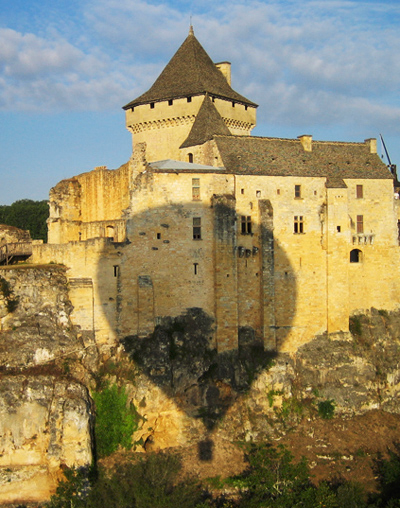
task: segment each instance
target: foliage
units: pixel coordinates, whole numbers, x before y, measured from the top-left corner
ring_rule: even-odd
[[[19,301],[19,297],[14,295],[10,284],[7,280],[0,276],[0,291],[5,299],[8,312],[11,313],[17,308]]]
[[[85,501],[89,491],[90,485],[90,480],[94,480],[94,470],[85,468],[77,468],[75,469],[65,469],[64,472],[65,479],[60,482],[57,488],[56,493],[51,499],[47,506],[49,508],[57,508],[72,507],[76,508],[85,506]]]
[[[115,384],[111,386],[107,384],[99,391],[93,393],[92,395],[96,405],[96,417],[95,430],[97,450],[99,457],[105,457],[117,450],[119,446],[129,450],[132,446],[132,434],[137,430],[140,417],[133,404],[128,404],[128,398],[124,387],[120,388]]]
[[[196,508],[202,500],[202,493],[198,483],[189,478],[179,480],[178,476],[181,470],[181,461],[177,455],[162,453],[153,453],[145,457],[136,458],[132,455],[131,460],[119,465],[112,473],[108,473],[104,469],[100,468],[96,477],[82,474],[81,470],[66,470],[66,481],[60,483],[56,493],[48,504],[48,508],[79,508],[83,507],[88,508],[139,508]],[[90,482],[90,488],[86,488]]]
[[[392,508],[396,507],[400,507],[400,445],[396,444],[396,451],[388,451],[389,459],[378,458],[375,463],[375,470],[378,480],[378,494],[375,499],[377,507],[388,507]]]
[[[268,445],[249,445],[247,452],[247,460],[249,464],[247,471],[241,475],[232,479],[232,484],[240,489],[241,497],[240,507],[251,508],[257,508],[261,506],[274,506],[278,507],[291,506],[296,506],[300,499],[314,498],[314,488],[309,479],[309,472],[308,467],[304,459],[297,463],[293,463],[293,457],[289,451],[283,447],[274,448]]]
[[[362,330],[361,317],[357,315],[355,315],[350,317],[349,322],[349,329],[352,335],[361,336],[362,334]]]
[[[319,416],[325,419],[332,419],[334,415],[335,407],[335,403],[333,399],[329,399],[324,401],[320,401],[318,404],[318,412]]]
[[[32,238],[47,241],[47,224],[46,222],[49,216],[49,210],[47,200],[39,201],[35,201],[26,199],[16,201],[10,205],[0,205],[0,224],[4,224],[25,230],[29,230]]]

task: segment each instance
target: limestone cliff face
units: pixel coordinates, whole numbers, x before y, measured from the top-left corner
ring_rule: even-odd
[[[0,503],[11,502],[43,501],[48,498],[60,476],[62,466],[80,466],[89,464],[92,460],[91,403],[87,388],[69,374],[69,362],[84,355],[84,346],[74,330],[69,319],[71,309],[65,275],[63,268],[26,268],[0,269]]]
[[[63,466],[84,466],[92,462],[92,431],[94,412],[89,392],[95,374],[124,386],[142,418],[140,427],[132,438],[142,452],[161,448],[198,446],[200,460],[210,465],[216,456],[220,456],[227,441],[278,439],[297,426],[302,418],[320,419],[319,404],[329,401],[334,407],[336,415],[348,418],[376,409],[400,414],[398,396],[400,389],[400,313],[374,310],[351,319],[351,333],[317,336],[293,354],[266,354],[250,328],[240,329],[238,350],[218,353],[212,340],[213,319],[200,309],[187,309],[181,316],[165,318],[148,337],[127,336],[120,345],[103,354],[102,362],[98,362],[96,345],[90,337],[81,336],[69,321],[71,309],[64,268],[47,266],[42,268],[5,268],[0,270],[0,503],[46,500],[54,490]]]
[[[207,318],[196,313],[164,323],[149,337],[142,339],[131,337],[125,338],[124,346],[139,367],[139,372],[132,395],[141,412],[147,419],[146,424],[136,433],[136,437],[152,448],[194,443],[203,440],[253,440],[278,439],[295,427],[305,417],[309,419],[322,418],[321,404],[331,404],[337,416],[349,418],[377,409],[400,414],[398,399],[400,388],[400,314],[371,309],[368,314],[352,317],[352,333],[317,336],[293,355],[279,354],[274,358],[263,357],[256,343],[252,343],[244,331],[241,337],[239,350],[228,355],[218,353],[207,346],[208,329]]]

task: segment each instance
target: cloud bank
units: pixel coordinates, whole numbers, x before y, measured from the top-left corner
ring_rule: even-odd
[[[187,35],[191,14],[196,35],[214,61],[228,60],[232,62],[233,88],[260,104],[259,120],[270,124],[303,128],[310,126],[346,125],[349,130],[387,127],[393,132],[400,133],[400,102],[396,92],[400,87],[400,34],[398,27],[400,8],[396,2],[342,1],[223,1],[218,4],[205,0],[200,6],[195,2],[151,2],[143,0],[84,0],[75,18],[52,15],[47,30],[44,21],[20,28],[16,23],[0,24],[0,111],[114,111],[148,88]]]

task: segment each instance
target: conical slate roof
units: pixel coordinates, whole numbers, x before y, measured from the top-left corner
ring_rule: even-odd
[[[223,120],[221,116],[207,94],[206,94],[189,134],[185,141],[181,144],[180,148],[184,148],[197,145],[200,145],[209,140],[215,135],[231,135],[229,129]]]
[[[137,105],[203,94],[208,92],[210,95],[234,101],[250,106],[257,107],[257,105],[233,90],[230,86],[221,72],[215,65],[194,35],[192,28],[188,36],[167,65],[150,89],[136,99],[127,104],[123,109],[128,109]]]

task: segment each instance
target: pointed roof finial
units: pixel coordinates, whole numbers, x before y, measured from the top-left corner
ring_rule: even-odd
[[[190,22],[189,35],[194,35],[194,32],[192,22],[192,16],[190,16]]]

